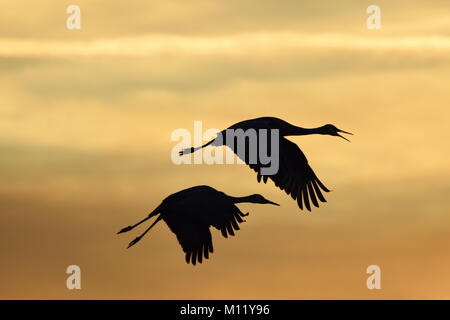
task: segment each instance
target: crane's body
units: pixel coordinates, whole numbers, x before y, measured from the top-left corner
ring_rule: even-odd
[[[119,231],[121,233],[129,231],[154,216],[158,216],[152,225],[140,236],[134,239],[129,245],[130,247],[139,241],[157,222],[161,220],[165,221],[169,228],[176,236],[186,255],[186,262],[194,264],[197,262],[202,263],[203,258],[209,259],[209,254],[213,252],[212,237],[210,231],[211,226],[221,231],[222,236],[235,235],[234,231],[239,230],[239,224],[245,221],[241,218],[249,214],[243,214],[235,204],[243,202],[247,202],[267,204],[277,204],[268,200],[257,194],[245,197],[233,197],[226,194],[211,187],[202,185],[193,187],[174,193],[163,200],[160,205],[151,212],[146,218],[132,226],[129,226]]]
[[[214,146],[220,146],[224,145],[230,147],[236,155],[257,173],[257,180],[266,183],[269,178],[274,182],[277,187],[284,191],[296,201],[300,209],[304,207],[311,212],[311,204],[319,208],[319,202],[326,202],[323,192],[329,192],[328,188],[320,181],[310,166],[306,157],[299,147],[284,137],[289,136],[309,135],[316,134],[338,136],[348,141],[345,137],[341,136],[339,132],[350,134],[352,133],[341,130],[330,124],[315,128],[304,128],[293,125],[281,119],[273,117],[261,117],[253,119],[242,121],[232,125],[219,133],[220,139],[216,138],[202,146],[194,148],[194,147],[181,150],[180,155],[188,154],[196,151],[209,145]],[[257,161],[253,162],[249,160],[250,140],[246,140],[244,151],[238,149],[238,145],[235,137],[233,141],[227,141],[227,130],[231,129],[235,131],[239,129],[245,131],[252,129],[258,131],[264,128],[268,133],[272,130],[278,130],[278,139],[274,142],[278,143],[279,157],[278,161],[279,165],[279,169],[275,174],[267,175],[262,174],[261,170],[266,164],[259,158],[260,138],[257,134],[256,146],[255,146]],[[267,150],[271,150],[273,142],[268,136],[266,142]]]

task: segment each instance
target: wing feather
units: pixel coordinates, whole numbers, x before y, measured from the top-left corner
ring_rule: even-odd
[[[245,153],[245,157],[235,152],[245,163],[257,173],[257,179],[259,183],[262,179],[265,183],[270,178],[279,189],[283,190],[295,200],[302,211],[304,206],[307,210],[311,211],[311,202],[314,206],[319,207],[319,199],[322,203],[326,201],[321,191],[330,192],[318,178],[310,166],[305,156],[301,150],[296,144],[281,136],[279,147],[279,169],[277,173],[273,175],[261,175],[261,168],[264,166],[260,163],[249,163],[248,152]],[[246,146],[248,150],[248,142]]]

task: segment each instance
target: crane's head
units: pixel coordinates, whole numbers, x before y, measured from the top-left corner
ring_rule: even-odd
[[[248,202],[255,203],[266,204],[270,204],[278,206],[280,205],[276,203],[266,199],[261,195],[259,194],[254,194],[248,197]]]
[[[322,127],[321,128],[322,134],[330,135],[333,136],[337,136],[342,138],[350,142],[351,141],[338,133],[343,133],[351,135],[353,135],[352,133],[342,130],[338,129],[338,128],[331,124],[327,124]]]

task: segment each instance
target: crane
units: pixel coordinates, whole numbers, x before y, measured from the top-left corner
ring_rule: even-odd
[[[209,253],[213,253],[213,246],[210,228],[212,226],[221,231],[222,235],[227,239],[228,235],[234,236],[236,231],[240,229],[239,224],[245,221],[243,217],[248,216],[248,213],[242,213],[236,204],[245,202],[254,203],[278,205],[278,204],[266,199],[261,195],[257,194],[241,197],[236,197],[230,196],[209,186],[201,185],[182,190],[171,195],[164,199],[146,218],[131,226],[127,226],[119,231],[118,234],[130,231],[139,225],[151,218],[157,216],[156,220],[139,236],[129,243],[128,248],[134,245],[144,237],[147,232],[162,219],[176,236],[180,245],[185,253],[185,258],[186,262],[195,265],[197,261],[202,264],[203,258],[208,259]]]
[[[209,145],[216,146],[220,146],[224,145],[230,147],[236,155],[257,173],[257,180],[266,183],[269,178],[273,181],[275,185],[296,200],[299,207],[303,211],[303,204],[309,212],[311,209],[311,203],[318,208],[320,202],[327,202],[322,193],[330,191],[318,178],[310,166],[306,157],[299,147],[289,140],[284,137],[289,136],[296,136],[316,134],[336,136],[349,141],[348,139],[338,133],[343,133],[352,135],[352,133],[339,129],[332,124],[328,124],[315,128],[304,128],[293,125],[281,119],[273,117],[261,117],[240,122],[233,125],[219,133],[216,138],[199,147],[193,147],[184,149],[179,152],[180,156],[194,152],[203,148]],[[237,150],[238,145],[235,141],[227,141],[227,130],[238,130],[239,128],[245,131],[250,129],[259,130],[263,129],[270,130],[278,130],[279,168],[275,174],[267,175],[261,174],[261,168],[265,167],[260,159],[252,163],[249,159],[249,140],[246,140],[245,154]],[[268,140],[268,149],[271,150],[271,142]],[[260,147],[259,136],[256,148]]]

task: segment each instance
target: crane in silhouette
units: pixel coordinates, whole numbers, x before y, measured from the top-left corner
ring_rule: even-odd
[[[281,119],[273,117],[262,117],[254,119],[246,120],[235,124],[224,130],[219,133],[221,139],[216,138],[201,146],[188,148],[184,149],[180,152],[180,156],[194,152],[203,148],[209,145],[216,146],[220,146],[225,145],[231,148],[235,154],[257,173],[257,180],[266,183],[269,178],[273,181],[275,185],[296,200],[299,207],[303,211],[303,204],[307,210],[311,211],[311,202],[315,207],[319,207],[319,201],[327,202],[321,191],[330,192],[318,178],[308,163],[308,161],[304,154],[298,146],[284,137],[289,136],[296,136],[316,134],[335,136],[350,141],[339,133],[352,134],[352,133],[341,130],[330,124],[315,128],[304,128],[293,125]],[[238,153],[236,139],[233,141],[227,141],[227,136],[226,131],[230,129],[235,130],[241,129],[245,131],[249,129],[253,129],[257,131],[263,129],[270,130],[274,129],[278,130],[279,136],[278,144],[279,150],[279,168],[276,174],[269,175],[261,175],[261,169],[264,165],[258,158],[255,164],[249,161],[249,140],[246,141],[245,153]],[[268,145],[268,149],[271,150],[271,143],[269,138]],[[259,139],[259,135],[258,138],[256,149],[260,146]]]
[[[241,219],[249,214],[241,212],[235,204],[244,202],[279,205],[274,202],[268,200],[258,194],[254,194],[249,196],[237,197],[230,196],[209,186],[203,185],[182,190],[171,195],[164,199],[159,206],[150,213],[146,218],[135,224],[121,229],[118,234],[129,231],[151,218],[157,216],[156,220],[139,236],[129,243],[128,249],[142,239],[148,231],[162,219],[176,236],[185,254],[186,262],[195,265],[197,261],[202,264],[203,258],[209,259],[209,253],[213,253],[212,237],[210,231],[211,225],[221,231],[222,235],[226,238],[230,235],[234,236],[236,231],[240,229],[238,225],[246,220]]]

